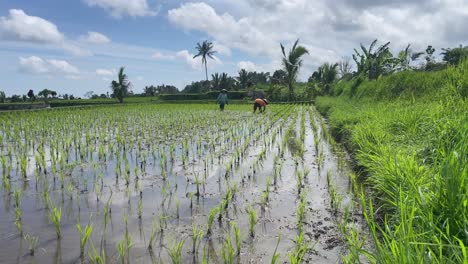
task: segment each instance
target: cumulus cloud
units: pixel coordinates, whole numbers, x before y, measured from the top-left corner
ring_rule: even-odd
[[[156,60],[172,60],[176,58],[174,55],[166,54],[165,54],[161,52],[157,52],[153,53],[151,57]]]
[[[245,69],[246,71],[253,72],[255,71],[260,72],[264,71],[264,68],[260,66],[255,64],[254,62],[248,61],[239,61],[237,65],[239,70],[241,69]]]
[[[214,43],[213,41],[213,49],[218,52],[218,53],[222,55],[231,56],[232,53],[230,48],[225,45],[215,41]]]
[[[229,3],[236,6],[227,8],[212,1],[208,4],[203,2],[195,3],[185,3],[168,11],[168,18],[170,22],[186,31],[197,31],[205,34],[230,49],[238,49],[254,56],[274,62],[281,58],[279,43],[284,43],[288,48],[299,37],[300,43],[310,49],[310,55],[304,57],[304,65],[309,71],[326,61],[333,62],[338,60],[343,56],[349,56],[360,43],[367,45],[376,37],[382,42],[391,41],[391,46],[395,53],[411,42],[414,49],[422,50],[428,45],[432,45],[439,49],[443,47],[453,47],[468,40],[468,32],[463,28],[468,22],[468,2],[464,0],[409,0],[386,1],[382,0],[275,0],[240,0]]]
[[[89,56],[93,54],[91,52],[76,45],[65,38],[64,34],[59,31],[57,26],[48,20],[35,16],[28,15],[23,10],[15,9],[10,9],[8,17],[0,17],[0,40],[31,43],[35,45],[42,45],[46,44],[50,47],[54,47],[76,56]]]
[[[51,22],[39,17],[27,15],[23,10],[15,9],[10,9],[8,17],[0,17],[0,39],[18,41],[45,43],[58,43],[64,41],[64,36],[58,29],[56,25]]]
[[[19,57],[19,71],[24,73],[33,74],[59,75],[64,75],[69,78],[76,78],[79,76],[80,72],[77,67],[74,66],[64,60],[47,59],[43,59],[37,56],[32,56],[28,57]]]
[[[96,6],[104,9],[108,12],[114,17],[119,18],[126,16],[137,17],[149,16],[153,16],[157,15],[157,10],[153,10],[149,5],[147,0],[84,0],[85,3],[92,7]]]
[[[101,33],[97,32],[89,31],[86,36],[81,36],[80,39],[81,40],[88,43],[95,44],[106,44],[111,42],[111,41],[108,37]]]
[[[95,70],[96,75],[101,76],[111,76],[115,74],[115,71],[111,69],[96,69],[96,72]]]

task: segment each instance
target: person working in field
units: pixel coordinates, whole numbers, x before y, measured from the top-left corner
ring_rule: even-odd
[[[220,106],[220,110],[223,111],[226,103],[227,105],[228,103],[227,90],[223,89],[219,95],[216,101],[219,105]]]
[[[264,112],[266,110],[266,106],[268,103],[267,99],[265,99],[257,98],[254,103],[254,113],[256,112],[257,108],[259,108],[259,112]]]

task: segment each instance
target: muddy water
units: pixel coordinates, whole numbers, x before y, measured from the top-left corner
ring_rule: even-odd
[[[303,231],[312,248],[304,257],[311,263],[339,263],[346,250],[338,228],[339,214],[331,207],[330,182],[342,198],[342,205],[350,208],[353,217],[359,217],[349,190],[349,168],[338,159],[329,143],[322,137],[324,133],[319,125],[320,146],[316,147],[311,122],[321,122],[314,116],[310,116],[307,106],[297,106],[292,114],[281,118],[257,138],[253,138],[240,160],[228,172],[226,167],[235,153],[231,148],[221,149],[217,146],[218,155],[211,155],[204,150],[200,156],[193,154],[185,166],[180,160],[167,161],[167,180],[162,179],[159,158],[149,160],[138,180],[134,180],[127,186],[122,178],[115,180],[115,159],[94,166],[89,164],[73,170],[70,178],[89,179],[77,183],[79,192],[73,195],[61,189],[59,181],[50,176],[38,181],[23,182],[21,203],[24,232],[39,237],[38,244],[34,257],[28,254],[28,243],[21,238],[14,223],[14,196],[3,193],[0,205],[0,258],[3,263],[79,263],[88,261],[88,257],[80,259],[79,237],[75,226],[77,222],[93,225],[92,242],[98,252],[105,250],[108,263],[123,263],[115,247],[123,239],[126,232],[130,235],[132,244],[130,254],[124,257],[127,263],[170,263],[168,249],[177,241],[185,240],[182,252],[184,263],[199,263],[205,251],[211,263],[222,263],[221,249],[228,235],[235,244],[229,223],[235,222],[241,231],[242,248],[237,263],[270,263],[279,237],[281,238],[276,251],[281,254],[279,263],[288,262],[288,254],[295,246],[294,240],[298,233],[296,212],[299,200],[296,178],[297,171],[310,170],[305,177],[306,213]],[[207,217],[211,209],[218,205],[228,190],[228,186],[237,186],[238,191],[233,198],[221,220],[215,219],[211,236],[204,236],[196,254],[192,254],[192,225],[206,230]],[[304,155],[302,159],[295,157],[288,149],[284,150],[284,156],[275,160],[280,155],[281,143],[284,139],[286,129],[292,124],[297,135],[300,134],[302,111],[305,111],[305,124]],[[43,202],[44,192],[49,193],[52,206],[62,207],[62,238],[58,240],[49,218],[50,209],[45,207]],[[258,216],[254,238],[249,235],[248,207],[255,209]],[[153,251],[148,251],[148,245],[154,221],[158,227]],[[102,195],[96,196],[93,181],[100,173],[105,187],[100,187]],[[265,204],[260,201],[269,177],[270,181],[270,200]],[[200,186],[201,197],[191,196],[196,193],[195,174],[207,181]],[[110,200],[110,219],[104,232],[104,208]],[[281,167],[277,184],[273,184],[274,166]],[[256,162],[261,152],[267,153],[261,163]],[[317,149],[323,154],[323,163],[319,164]],[[138,217],[138,203],[142,205],[142,218]],[[255,133],[243,131],[245,138]],[[181,148],[176,148],[176,157],[180,154]],[[190,149],[195,153],[197,148],[193,145]],[[132,169],[136,164],[130,158]],[[273,143],[272,134],[277,134]],[[92,251],[88,243],[87,252]],[[298,117],[293,125],[294,116]],[[123,218],[128,218],[127,225]],[[130,151],[129,156],[136,155]]]

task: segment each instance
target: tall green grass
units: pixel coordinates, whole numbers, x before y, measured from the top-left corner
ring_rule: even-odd
[[[343,95],[336,97],[318,97],[316,104],[318,110],[327,116],[332,133],[345,145],[352,154],[356,167],[360,171],[362,187],[372,195],[358,191],[363,207],[363,213],[368,223],[375,247],[368,259],[373,263],[468,263],[467,249],[468,238],[468,103],[465,98],[465,92],[468,88],[468,61],[457,67],[434,73],[423,73],[415,72],[401,73],[372,82],[366,80],[356,88],[354,98],[350,99],[348,94],[350,87],[342,83],[335,86],[335,93]]]

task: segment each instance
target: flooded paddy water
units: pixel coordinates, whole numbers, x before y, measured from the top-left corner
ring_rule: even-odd
[[[0,140],[2,187],[0,191],[0,258],[3,263],[303,263],[340,263],[347,250],[343,235],[349,224],[358,229],[362,221],[351,191],[351,174],[344,154],[329,135],[322,119],[310,105],[271,105],[264,114],[253,114],[249,106],[229,106],[227,111],[219,113],[213,105],[144,105],[140,106],[116,106],[24,112],[1,113]]]

